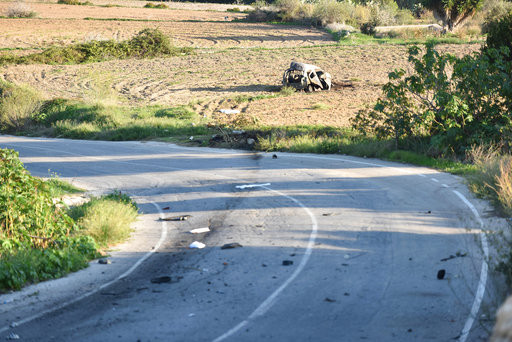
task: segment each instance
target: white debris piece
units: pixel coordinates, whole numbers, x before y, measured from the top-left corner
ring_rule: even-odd
[[[193,249],[198,248],[196,249],[201,249],[205,247],[206,245],[203,243],[196,241],[195,241],[189,245],[189,248]]]
[[[221,112],[221,113],[230,115],[235,114],[239,114],[240,112],[239,110],[233,109],[220,109],[219,112]]]
[[[201,228],[197,228],[190,231],[190,233],[195,234],[205,233],[210,231],[209,227],[205,227]]]
[[[239,185],[235,187],[238,189],[242,189],[251,188],[262,187],[269,186],[272,184],[270,183],[265,183],[263,184],[255,184]]]

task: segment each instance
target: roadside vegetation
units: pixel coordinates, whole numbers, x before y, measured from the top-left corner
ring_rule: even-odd
[[[118,42],[113,40],[93,41],[88,43],[76,44],[64,47],[54,47],[46,49],[42,52],[23,56],[19,56],[12,54],[4,54],[0,55],[0,66],[8,64],[76,64],[98,62],[113,59],[142,58],[148,58],[183,55],[193,53],[193,48],[179,48],[172,46],[168,37],[156,29],[145,29],[141,31],[130,40]]]
[[[130,230],[129,226],[135,220],[137,209],[128,197],[118,193],[99,199],[94,199],[90,204],[74,209],[68,214],[67,210],[55,205],[53,199],[55,195],[77,190],[56,180],[44,181],[30,175],[18,158],[17,152],[7,149],[0,149],[0,292],[19,289],[25,285],[59,277],[87,266],[88,261],[99,256],[98,248],[105,248],[128,237]],[[76,222],[71,216],[77,212],[82,212]],[[98,217],[98,210],[104,210],[101,216],[101,221]]]

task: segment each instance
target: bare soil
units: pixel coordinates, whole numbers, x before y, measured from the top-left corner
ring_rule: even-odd
[[[127,39],[145,27],[157,27],[172,38],[177,45],[200,47],[195,55],[145,60],[118,60],[92,64],[59,66],[37,65],[6,66],[0,69],[0,77],[12,82],[29,84],[49,98],[59,97],[81,99],[88,101],[134,105],[159,104],[171,106],[190,104],[199,114],[222,121],[235,120],[233,116],[221,114],[220,109],[239,109],[245,117],[265,125],[323,124],[342,127],[349,125],[349,120],[360,109],[374,102],[381,93],[380,88],[387,80],[388,73],[396,68],[408,68],[406,47],[390,45],[378,46],[334,46],[331,37],[324,31],[304,27],[233,22],[187,21],[188,18],[227,13],[186,10],[181,13],[180,21],[149,22],[129,21],[104,21],[73,19],[63,19],[57,13],[71,7],[75,11],[92,6],[58,6],[52,19],[0,19],[0,27],[5,33],[0,36],[0,48],[36,47],[82,41],[98,36],[104,38]],[[243,99],[261,95],[275,95],[281,84],[282,74],[293,60],[318,65],[331,74],[335,83],[351,84],[351,87],[339,87],[333,91],[308,94],[301,92],[286,97],[268,98],[248,102]],[[461,55],[477,50],[479,45],[446,45],[439,49]],[[101,8],[101,15],[109,16],[108,11],[116,11],[116,18],[129,13],[134,8]],[[174,11],[147,9],[152,12],[161,11],[168,15]],[[53,4],[36,4],[42,6],[57,6]]]

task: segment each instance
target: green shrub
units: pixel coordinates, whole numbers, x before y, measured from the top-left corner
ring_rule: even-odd
[[[361,25],[360,28],[361,33],[372,36],[375,35],[376,31],[376,22],[366,22]]]
[[[42,103],[40,95],[28,87],[16,85],[0,80],[0,129],[9,131],[12,130],[19,130],[30,124],[38,111]]]
[[[82,2],[77,0],[58,0],[57,4],[75,5],[93,5],[93,3],[89,1]]]
[[[381,138],[394,138],[397,149],[402,139],[428,138],[432,147],[438,149],[444,153],[464,154],[466,150],[475,144],[510,141],[512,134],[511,124],[512,100],[512,63],[505,60],[503,53],[497,50],[489,49],[484,52],[457,58],[449,54],[439,54],[434,48],[433,44],[428,44],[425,53],[419,58],[421,50],[417,47],[409,48],[409,60],[414,68],[414,72],[408,75],[404,70],[397,70],[389,74],[390,82],[383,86],[384,95],[379,99],[372,110],[359,112],[354,120],[354,127],[362,132],[375,134]]]
[[[487,48],[501,49],[502,47],[506,47],[508,50],[508,56],[512,61],[512,12],[511,12],[500,19],[492,22],[488,24],[487,29],[488,33],[486,43]]]
[[[102,247],[107,247],[116,243],[122,242],[128,238],[131,232],[130,226],[135,220],[137,216],[137,207],[128,196],[124,195],[119,192],[113,194],[107,195],[100,198],[92,198],[91,201],[70,211],[70,216],[76,220],[83,230],[83,234],[93,237],[96,242]]]
[[[32,283],[57,277],[69,272],[85,267],[88,260],[96,256],[96,244],[90,237],[78,235],[78,227],[68,215],[54,205],[50,192],[46,183],[30,175],[18,158],[17,152],[6,149],[0,149],[0,290],[18,289],[27,283]]]
[[[315,6],[313,14],[313,18],[319,23],[324,26],[330,23],[352,23],[352,20],[355,7],[351,2],[345,1],[339,2],[335,0],[320,0]]]
[[[162,56],[174,56],[182,54],[190,54],[193,50],[190,48],[177,48],[171,45],[169,38],[157,29],[144,29],[131,39],[127,41],[117,42],[112,40],[104,41],[93,41],[88,43],[76,44],[65,47],[54,47],[44,50],[43,52],[19,57],[8,55],[0,56],[0,65],[12,63],[23,64],[37,63],[48,64],[75,64],[97,62],[113,59],[140,58],[150,58]]]
[[[168,108],[159,110],[155,112],[155,117],[159,117],[172,118],[183,120],[194,120],[198,119],[198,117],[197,113],[193,111],[190,107],[186,106],[178,106],[180,107]]]
[[[226,11],[228,12],[237,13],[241,12],[240,8],[236,7],[232,8],[228,8]]]
[[[148,2],[144,7],[145,8],[149,8],[162,9],[166,9],[170,8],[165,4],[161,3],[160,4],[156,4]]]

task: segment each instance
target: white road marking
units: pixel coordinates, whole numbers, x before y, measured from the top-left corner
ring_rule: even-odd
[[[148,252],[143,256],[131,267],[125,272],[116,278],[108,282],[103,284],[97,288],[79,296],[73,299],[52,307],[51,309],[45,310],[36,314],[10,324],[17,326],[27,323],[68,306],[84,299],[113,284],[118,281],[130,275],[134,271],[147,259],[154,253],[156,252],[167,237],[167,225],[165,221],[162,221],[162,226],[160,239],[152,250]],[[160,214],[161,219],[164,217],[164,213],[156,203],[150,202],[152,204],[156,207]],[[0,334],[7,331],[11,328],[9,325],[4,327],[0,328]]]
[[[448,188],[450,187],[446,184],[442,184],[442,185],[444,188]]]
[[[307,247],[299,265],[288,279],[278,288],[263,302],[244,320],[234,327],[229,330],[225,333],[213,340],[213,342],[220,342],[228,338],[236,333],[254,319],[265,314],[274,304],[278,296],[288,287],[291,282],[293,282],[302,271],[309,260],[313,250],[318,230],[318,224],[316,218],[309,208],[306,207],[303,203],[296,199],[279,191],[264,186],[264,188],[286,198],[287,198],[294,202],[307,212],[310,218],[312,223],[311,231]]]
[[[439,183],[439,182],[440,181],[435,178],[431,178],[432,181]]]
[[[473,325],[479,311],[485,292],[487,278],[488,266],[486,259],[489,257],[488,242],[485,233],[481,230],[480,235],[482,243],[482,247],[484,254],[484,260],[483,260],[480,274],[480,278],[476,293],[471,310],[470,314],[461,332],[461,334],[458,340],[460,342],[465,342]],[[471,202],[464,196],[459,192],[455,190],[452,190],[470,209],[477,220],[482,230],[484,228],[484,224],[478,212]]]
[[[271,183],[266,183],[262,184],[253,184],[239,185],[235,187],[238,189],[254,188],[261,187],[266,187],[271,185]]]

